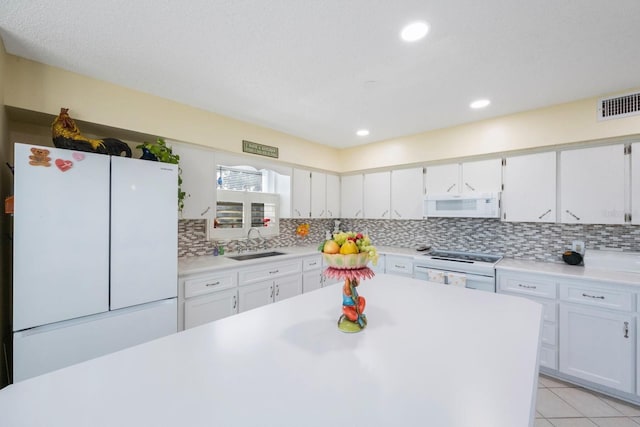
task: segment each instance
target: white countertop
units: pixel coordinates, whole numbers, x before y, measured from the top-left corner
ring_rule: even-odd
[[[16,427],[139,426],[280,426],[368,426],[509,427],[533,425],[542,306],[526,299],[434,284],[396,276],[379,275],[360,284],[359,291],[367,300],[368,327],[357,335],[339,332],[336,322],[341,310],[341,285],[335,285],[246,312],[0,389],[0,425]]]
[[[640,287],[640,274],[622,271],[616,271],[612,269],[596,268],[592,268],[588,266],[575,266],[562,263],[554,263],[535,261],[504,258],[496,265],[496,270],[523,272],[529,272],[559,276],[563,276],[568,279],[594,280],[603,281],[619,284]]]

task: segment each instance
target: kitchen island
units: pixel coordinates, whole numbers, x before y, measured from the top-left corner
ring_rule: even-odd
[[[438,285],[406,278],[381,274],[360,284],[359,291],[367,300],[368,328],[357,334],[342,333],[335,325],[341,311],[341,285],[334,285],[240,314],[8,386],[0,392],[0,425],[5,426],[248,426],[365,426],[510,427],[534,425],[542,305],[521,298]]]

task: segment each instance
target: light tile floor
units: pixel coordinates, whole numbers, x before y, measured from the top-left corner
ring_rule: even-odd
[[[560,381],[540,374],[538,386],[535,427],[640,427],[640,407],[592,392],[577,386]]]

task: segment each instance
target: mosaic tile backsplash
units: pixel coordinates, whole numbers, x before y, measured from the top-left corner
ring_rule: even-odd
[[[586,249],[614,248],[629,251],[640,251],[640,226],[628,225],[588,225],[503,222],[497,219],[459,218],[432,218],[423,220],[375,220],[347,219],[341,220],[340,230],[362,231],[369,234],[374,244],[378,246],[395,246],[412,248],[423,243],[437,249],[459,250],[500,254],[510,258],[557,262],[562,263],[561,255],[575,239],[584,241]],[[280,235],[261,242],[263,247],[302,246],[319,244],[324,238],[327,231],[334,229],[334,220],[312,219],[308,220],[292,219],[280,219]],[[205,220],[179,220],[178,257],[212,254],[214,243],[206,240]],[[295,228],[302,223],[310,223],[310,234],[304,238],[297,237]],[[244,242],[232,241],[221,241],[227,250],[235,251]]]

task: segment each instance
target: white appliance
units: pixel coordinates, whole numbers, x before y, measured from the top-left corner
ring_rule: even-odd
[[[13,382],[18,381],[172,333],[177,331],[177,165],[15,143],[14,195],[13,360]]]
[[[486,193],[465,193],[453,194],[449,193],[439,194],[427,194],[424,199],[424,217],[465,217],[488,218],[500,218],[500,192]]]
[[[432,250],[430,253],[414,257],[414,276],[418,279],[427,280],[444,284],[458,286],[491,292],[495,292],[495,266],[503,257],[499,255],[485,254],[479,253]]]

